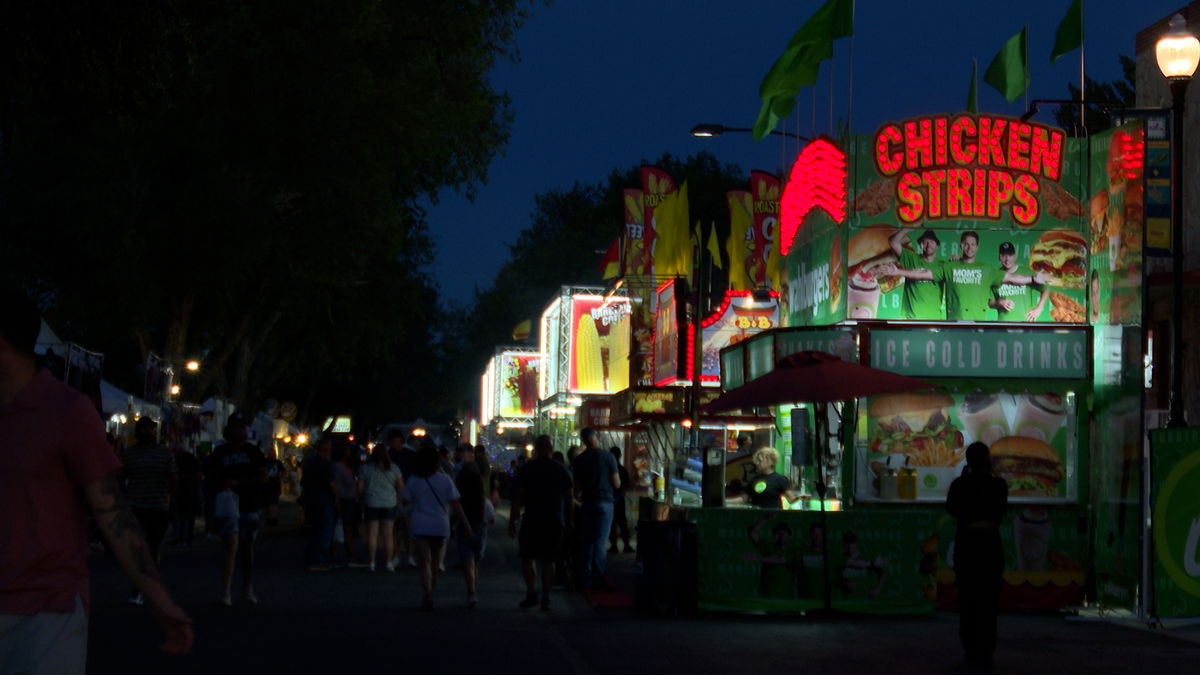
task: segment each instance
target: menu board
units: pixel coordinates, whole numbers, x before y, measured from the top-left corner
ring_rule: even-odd
[[[1011,393],[1004,392],[974,393],[906,393],[875,396],[860,408],[855,495],[859,500],[909,501],[944,501],[951,482],[964,471],[966,447],[977,440],[990,447],[993,473],[1008,481],[1010,501],[1065,503],[1076,498],[1076,395],[1072,392]],[[915,474],[915,490],[904,490],[904,473]]]

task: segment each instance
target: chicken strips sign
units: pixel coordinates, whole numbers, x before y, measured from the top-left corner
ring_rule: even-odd
[[[874,148],[875,167],[882,177],[894,179],[897,217],[904,224],[945,219],[975,219],[998,220],[1007,213],[1018,226],[1031,227],[1038,220],[1048,181],[1056,185],[1061,180],[1065,136],[1061,130],[1039,124],[1001,116],[962,114],[925,116],[885,124],[875,133]]]

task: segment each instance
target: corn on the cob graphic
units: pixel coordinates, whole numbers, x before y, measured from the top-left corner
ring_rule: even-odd
[[[631,330],[631,315],[623,315],[619,321],[611,327],[609,334],[609,390],[615,392],[625,390],[629,385]]]
[[[602,359],[600,338],[593,317],[589,313],[581,315],[577,328],[575,345],[576,383],[580,390],[589,391],[604,391],[604,372]]]

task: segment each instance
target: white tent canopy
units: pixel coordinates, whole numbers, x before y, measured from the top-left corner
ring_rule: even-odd
[[[159,406],[152,404],[122,390],[107,381],[101,380],[102,409],[106,415],[123,414],[133,417],[147,416],[161,422],[162,412]]]

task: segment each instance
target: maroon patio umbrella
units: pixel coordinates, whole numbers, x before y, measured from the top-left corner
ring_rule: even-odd
[[[817,444],[816,461],[816,487],[820,501],[820,517],[823,531],[828,532],[825,504],[826,486],[824,480],[823,457],[828,454],[827,403],[852,400],[877,394],[935,388],[933,384],[914,378],[846,361],[832,354],[816,351],[803,351],[780,359],[776,369],[720,396],[701,408],[701,412],[709,413],[790,403],[814,403],[816,408],[814,432]],[[827,545],[823,550],[824,613],[832,614],[829,550]]]
[[[845,401],[877,394],[935,388],[933,384],[914,378],[844,360],[832,354],[816,351],[804,351],[787,356],[780,360],[776,369],[741,386],[724,393],[701,408],[701,412],[711,413],[791,403],[812,403]]]

